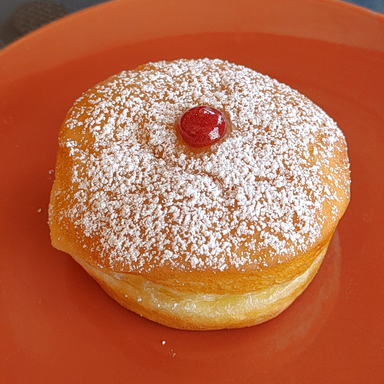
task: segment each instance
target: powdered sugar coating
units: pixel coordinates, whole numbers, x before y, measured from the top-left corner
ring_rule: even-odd
[[[245,67],[218,60],[201,59],[150,63],[134,71],[124,71],[86,93],[74,105],[60,135],[60,145],[72,160],[70,193],[66,199],[67,208],[60,213],[62,221],[69,217],[74,227],[81,230],[87,239],[97,238],[92,245],[104,261],[99,267],[112,267],[131,272],[149,272],[155,266],[188,271],[210,269],[217,270],[254,268],[262,270],[264,263],[281,263],[297,251],[305,251],[315,244],[328,221],[338,221],[341,215],[337,202],[349,197],[349,165],[347,160],[335,161],[345,149],[345,139],[335,122],[309,100],[289,87]],[[194,153],[176,136],[175,124],[184,111],[199,105],[207,105],[222,111],[230,122],[231,128],[224,140],[204,152]],[[69,192],[58,189],[56,193]]]

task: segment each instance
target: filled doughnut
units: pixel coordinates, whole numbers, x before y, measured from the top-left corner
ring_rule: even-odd
[[[290,87],[248,68],[217,59],[183,60],[152,63],[113,76],[91,88],[76,101],[61,126],[54,183],[49,208],[49,223],[53,246],[71,255],[101,286],[108,294],[123,306],[149,319],[174,328],[206,330],[250,326],[273,318],[289,306],[309,284],[321,264],[334,231],[348,204],[350,197],[350,172],[345,138],[338,126],[322,109]]]

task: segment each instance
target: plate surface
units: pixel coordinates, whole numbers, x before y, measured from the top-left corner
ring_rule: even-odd
[[[104,4],[73,15],[37,31],[0,52],[0,372],[0,381],[6,383],[104,383],[108,382],[169,383],[384,383],[384,278],[384,201],[382,194],[384,183],[384,18],[374,13],[333,1],[297,0],[282,1],[228,0],[162,0],[121,1]],[[149,61],[182,58],[217,57],[248,66],[288,84],[308,96],[337,121],[347,138],[352,172],[352,201],[336,232],[323,265],[311,285],[289,309],[275,319],[255,327],[231,331],[189,332],[170,329],[146,320],[120,307],[67,255],[51,248],[47,223],[47,209],[55,162],[58,130],[67,110],[83,91],[112,74]]]

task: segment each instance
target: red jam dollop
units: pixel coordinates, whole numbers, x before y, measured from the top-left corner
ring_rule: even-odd
[[[193,108],[192,108],[185,112],[180,119],[178,125],[179,132],[185,142],[190,146],[197,148],[209,146],[217,142],[225,135],[227,128],[227,122],[223,113],[218,110],[208,106],[198,106]]]

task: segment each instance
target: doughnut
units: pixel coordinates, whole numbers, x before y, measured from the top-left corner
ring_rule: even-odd
[[[75,101],[60,129],[54,182],[49,203],[49,223],[52,246],[71,255],[100,285],[104,291],[124,307],[148,319],[173,328],[191,330],[208,330],[247,327],[264,322],[280,314],[304,291],[319,269],[334,231],[350,201],[350,168],[345,137],[334,121],[322,109],[296,90],[250,68],[218,59],[181,59],[146,64],[114,75],[94,86]]]

